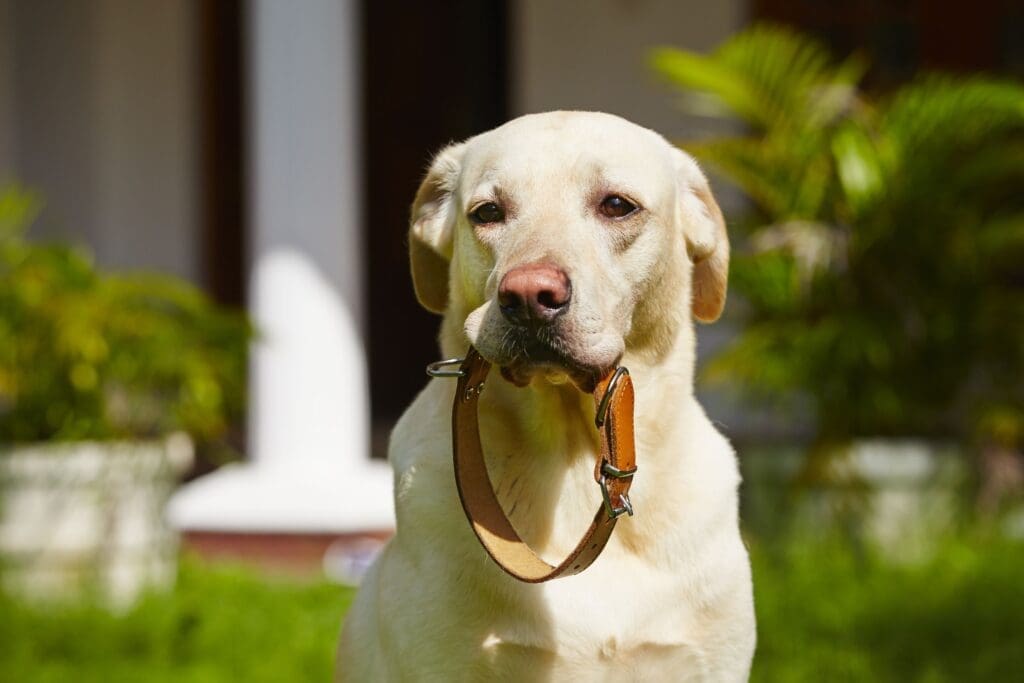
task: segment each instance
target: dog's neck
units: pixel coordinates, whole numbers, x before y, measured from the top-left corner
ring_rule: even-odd
[[[520,535],[550,561],[570,551],[597,508],[601,495],[593,477],[599,447],[598,434],[594,424],[595,406],[593,396],[580,392],[572,383],[554,384],[538,376],[526,387],[513,386],[493,368],[479,404],[481,434],[489,474],[499,499]],[[667,464],[657,460],[680,455],[663,447],[665,425],[680,424],[679,414],[697,409],[693,394],[693,368],[695,353],[695,331],[688,318],[679,324],[669,343],[635,349],[628,348],[620,364],[629,368],[637,392],[635,426],[640,476],[656,477]],[[632,519],[615,532],[618,540],[635,548],[652,547],[658,528]],[[447,357],[463,355],[467,347],[461,329],[448,321],[461,319],[457,315],[448,317],[442,328],[442,349]],[[494,444],[516,444],[517,452],[504,452]]]

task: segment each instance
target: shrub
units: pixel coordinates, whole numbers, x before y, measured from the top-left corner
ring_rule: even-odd
[[[106,274],[96,268],[88,251],[63,244],[33,244],[24,237],[25,230],[38,211],[39,201],[31,194],[14,186],[0,193],[0,442],[156,437],[180,429],[200,438],[217,437],[243,408],[250,327],[243,314],[218,308],[196,288],[169,276],[150,274]]]
[[[731,280],[740,297],[744,327],[734,344],[711,363],[709,377],[730,379],[753,394],[777,398],[810,397],[820,440],[836,442],[863,435],[982,436],[1022,445],[1024,419],[1024,192],[1024,86],[984,76],[959,78],[927,74],[887,96],[871,96],[858,85],[867,65],[856,55],[839,63],[817,42],[780,27],[758,26],[732,37],[709,56],[672,49],[655,51],[652,66],[702,108],[743,122],[747,133],[686,146],[714,170],[741,187],[753,202],[753,215],[733,228],[740,237]]]

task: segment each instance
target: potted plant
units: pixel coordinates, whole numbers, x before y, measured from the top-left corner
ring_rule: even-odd
[[[868,65],[858,54],[839,62],[818,42],[779,26],[757,26],[733,37],[708,56],[667,48],[653,53],[653,67],[703,111],[740,120],[746,133],[687,145],[710,169],[738,185],[751,200],[751,216],[733,226],[739,244],[731,277],[743,328],[734,343],[710,363],[708,378],[727,379],[753,395],[810,407],[815,436],[803,474],[884,486],[885,479],[921,480],[937,473],[924,453],[943,441],[983,453],[996,448],[1020,455],[1024,431],[1024,192],[1024,89],[1018,83],[981,76],[959,78],[928,74],[884,96],[871,96],[859,85]]]
[[[249,326],[242,314],[219,309],[194,287],[167,276],[148,274],[108,274],[97,270],[86,250],[59,244],[35,244],[25,240],[24,231],[37,212],[38,203],[33,195],[15,187],[0,193],[0,546],[5,586],[25,595],[46,596],[95,590],[114,603],[128,603],[144,586],[169,583],[177,563],[175,537],[163,519],[163,504],[191,459],[191,438],[207,440],[219,437],[242,408]]]

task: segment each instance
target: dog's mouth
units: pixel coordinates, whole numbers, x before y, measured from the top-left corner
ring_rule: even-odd
[[[508,353],[502,360],[491,360],[494,364],[499,366],[503,378],[519,387],[525,387],[538,377],[554,384],[559,384],[570,381],[582,392],[591,393],[599,381],[616,363],[598,364],[581,359],[571,351],[559,336],[544,334],[523,334],[514,329],[506,333],[502,350]]]

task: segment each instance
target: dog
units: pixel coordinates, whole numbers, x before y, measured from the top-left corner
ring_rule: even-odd
[[[479,421],[487,467],[497,498],[519,535],[543,557],[555,561],[571,553],[602,499],[593,474],[599,439],[591,390],[612,367],[627,366],[635,387],[635,438],[638,468],[630,494],[635,515],[621,517],[602,555],[583,573],[541,584],[524,583],[507,574],[486,555],[462,512],[453,474],[451,422],[455,381],[433,378],[400,419],[391,436],[389,456],[395,475],[396,533],[368,571],[343,627],[337,659],[338,681],[744,681],[749,675],[756,639],[750,564],[738,527],[738,469],[733,448],[712,424],[694,398],[695,320],[713,323],[725,303],[729,250],[725,222],[696,161],[656,133],[613,115],[583,111],[527,115],[437,153],[415,197],[408,236],[416,297],[426,309],[441,314],[440,343],[443,357],[463,356],[470,344],[494,367],[479,401]]]

